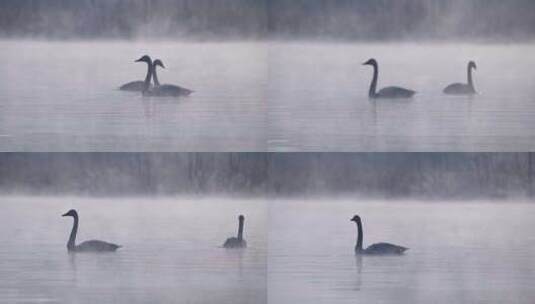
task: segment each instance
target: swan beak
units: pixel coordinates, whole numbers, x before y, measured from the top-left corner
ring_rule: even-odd
[[[68,213],[66,213],[61,216],[63,217],[68,216]]]

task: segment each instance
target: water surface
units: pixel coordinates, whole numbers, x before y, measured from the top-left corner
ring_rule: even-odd
[[[393,151],[465,152],[472,151],[502,152],[532,151],[535,147],[534,121],[535,113],[535,47],[531,45],[508,45],[443,43],[439,44],[417,43],[410,44],[308,43],[273,43],[270,48],[269,56],[270,78],[268,93],[269,107],[268,147],[272,151]],[[405,101],[385,100],[372,101],[367,98],[372,75],[372,68],[361,64],[372,57],[379,61],[379,81],[378,88],[393,85],[409,88],[418,92],[414,99]],[[452,82],[466,82],[466,65],[469,60],[475,60],[479,68],[473,73],[476,89],[480,94],[474,97],[451,97],[442,94],[442,89]]]
[[[533,303],[535,291],[532,287],[535,276],[535,207],[531,204],[508,202],[495,203],[479,202],[434,202],[430,203],[409,201],[388,202],[372,201],[368,202],[329,200],[309,200],[304,202],[290,201],[278,201],[270,205],[270,221],[268,271],[268,298],[270,303],[488,303]],[[410,248],[404,256],[386,257],[363,256],[357,259],[353,251],[356,239],[356,225],[350,220],[357,212],[363,219],[364,246],[384,241],[405,246]]]
[[[169,198],[151,199],[89,199],[70,197],[3,197],[0,219],[0,303],[266,303],[266,244],[265,215],[263,202],[246,200]],[[76,208],[81,216],[77,242],[92,239],[98,239],[120,244],[124,247],[113,253],[97,254],[85,253],[69,254],[65,248],[72,225],[72,219],[60,216],[71,208]],[[246,214],[245,237],[249,246],[244,250],[228,250],[221,247],[226,238],[236,234],[238,213]]]
[[[453,43],[431,44],[427,43],[397,44],[254,42],[203,43],[189,42],[126,42],[106,41],[84,42],[38,42],[5,40],[0,42],[0,56],[4,59],[0,75],[0,150],[9,151],[329,151],[490,151],[531,151],[535,149],[535,87],[532,82],[535,77],[535,49],[534,45],[457,44]],[[133,63],[142,53],[163,59],[167,68],[158,72],[161,82],[178,84],[196,90],[190,98],[145,98],[137,93],[128,93],[116,90],[121,84],[144,78],[146,67],[141,63]],[[371,57],[377,58],[380,66],[379,86],[396,85],[417,90],[418,94],[410,101],[370,101],[367,96],[372,70],[360,64]],[[474,79],[479,95],[472,97],[450,97],[442,94],[442,88],[453,82],[465,82],[467,60],[475,60],[478,66]]]
[[[0,41],[0,55],[3,65],[0,71],[0,150],[15,151],[158,151],[266,151],[264,97],[266,70],[265,49],[262,44],[246,43],[121,42],[107,41],[83,42],[60,42]],[[140,93],[131,93],[118,90],[119,85],[136,80],[143,80],[147,69],[145,63],[134,63],[143,53],[162,59],[166,68],[158,71],[160,83],[179,84],[196,92],[187,98],[142,97]]]

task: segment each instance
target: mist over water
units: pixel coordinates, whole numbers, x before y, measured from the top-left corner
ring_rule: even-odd
[[[533,104],[534,52],[533,48],[535,7],[532,1],[519,0],[503,2],[478,0],[356,1],[295,1],[281,0],[259,1],[170,0],[100,1],[2,1],[0,54],[5,63],[0,75],[0,150],[9,151],[424,151],[490,151],[533,151],[535,139],[531,134],[535,109]],[[162,82],[180,85],[195,91],[189,98],[176,99],[146,98],[116,90],[121,84],[145,77],[145,65],[132,62],[145,53],[161,59],[167,68],[158,71]],[[390,85],[404,86],[419,92],[411,102],[371,102],[367,96],[372,71],[360,64],[373,56],[380,64],[379,88]],[[466,82],[466,63],[474,59],[479,67],[474,76],[476,89],[480,94],[471,98],[452,98],[442,95],[442,89],[452,82]]]
[[[66,42],[2,41],[0,49],[0,55],[7,60],[0,74],[0,151],[120,151],[265,151],[264,83],[266,75],[265,52],[261,44],[235,43],[185,43]],[[122,92],[118,89],[123,83],[145,79],[147,68],[145,63],[133,63],[144,53],[162,59],[166,68],[158,71],[160,82],[178,84],[196,92],[187,98],[158,98],[144,97],[139,93]]]
[[[53,197],[2,197],[0,220],[2,245],[0,249],[0,303],[24,302],[29,303],[42,302],[67,303],[136,303],[159,302],[188,303],[266,303],[266,223],[265,202],[258,200],[230,200],[218,198],[193,199],[184,197],[172,197],[155,199],[131,198],[103,198],[99,199],[61,196]],[[68,254],[66,246],[73,220],[60,215],[72,208],[78,209],[80,220],[77,242],[96,239],[117,243],[123,246],[117,252],[98,254],[84,253]],[[246,216],[245,237],[248,243],[247,250],[228,250],[221,247],[226,238],[237,235],[237,216],[240,212]]]
[[[533,203],[532,154],[523,153],[243,153],[5,153],[0,156],[0,189],[1,195],[0,232],[0,302],[114,302],[125,303],[154,301],[186,303],[326,303],[353,303],[357,298],[367,302],[389,302],[426,303],[435,298],[439,303],[468,302],[502,303],[514,297],[516,303],[530,303],[534,295],[530,284],[535,277],[533,223],[535,212]],[[73,220],[59,216],[71,208],[77,209],[80,216],[78,242],[96,239],[123,245],[117,252],[106,254],[68,254],[66,244]],[[355,213],[363,217],[365,245],[389,241],[410,248],[405,256],[355,258],[356,227],[349,220]],[[245,214],[245,236],[248,246],[244,250],[229,251],[221,247],[226,238],[236,235],[238,214]]]
[[[526,204],[521,201],[504,203],[439,201],[432,204],[414,200],[392,201],[311,199],[306,201],[278,200],[270,204],[270,224],[268,266],[268,298],[271,303],[470,303],[478,302],[491,303],[513,302],[518,303],[531,303],[535,295],[530,283],[535,279],[535,264],[533,260],[535,241],[533,236],[535,208],[532,204]],[[365,247],[377,242],[389,242],[411,248],[404,255],[387,257],[367,256],[355,257],[354,250],[357,228],[349,219],[355,214],[362,216]]]
[[[530,284],[535,275],[532,253],[535,248],[535,240],[532,236],[534,207],[524,201],[435,201],[431,203],[422,200],[330,199],[321,198],[264,200],[178,197],[143,198],[85,198],[66,196],[41,197],[2,196],[3,211],[0,215],[4,245],[0,250],[2,274],[0,278],[1,302],[95,302],[142,303],[148,301],[171,301],[181,303],[201,303],[217,301],[223,303],[292,303],[304,301],[311,303],[368,301],[427,303],[432,299],[440,303],[483,301],[487,303],[501,303],[512,298],[517,303],[530,303],[534,295]],[[93,238],[115,242],[124,246],[113,254],[68,254],[65,247],[73,220],[59,216],[72,207],[80,212],[79,242]],[[385,241],[411,247],[404,256],[391,257],[355,256],[353,251],[357,230],[349,220],[357,212],[364,220],[364,245]],[[249,245],[246,250],[230,251],[220,247],[225,238],[235,234],[237,213],[246,214],[245,237]]]
[[[7,60],[0,76],[0,150],[9,151],[325,151],[468,151],[511,152],[533,150],[535,141],[532,134],[535,105],[532,101],[535,58],[532,45],[406,44],[273,43],[83,42],[56,42],[2,41],[0,55]],[[143,97],[139,94],[119,91],[117,87],[127,82],[145,78],[146,65],[132,62],[145,52],[162,59],[167,68],[159,71],[161,82],[179,84],[196,91],[190,97],[178,99]],[[379,87],[397,85],[415,89],[418,93],[411,101],[369,100],[368,91],[372,75],[371,69],[360,64],[372,56],[379,60]],[[474,73],[475,87],[479,94],[472,97],[453,97],[444,95],[441,89],[453,82],[466,82],[466,63],[475,59],[479,68]]]
[[[271,46],[269,59],[270,73],[268,93],[268,150],[273,151],[370,151],[464,152],[473,151],[503,152],[530,151],[535,147],[535,139],[533,135],[535,110],[533,81],[535,61],[533,45],[466,44],[450,43],[315,43],[276,43]],[[415,90],[417,95],[410,100],[369,100],[368,93],[374,70],[361,64],[370,58],[376,58],[379,63],[379,73],[378,88],[395,85]],[[456,82],[467,83],[467,63],[473,59],[479,67],[473,74],[477,95],[469,97],[463,96],[447,96],[441,92],[449,84]]]
[[[514,152],[535,150],[535,86],[535,0],[131,0],[0,0],[0,151],[21,152],[166,152],[187,151],[215,153],[0,153],[0,303],[349,303],[532,303],[535,295],[534,179],[533,153],[377,153],[384,152]],[[146,54],[162,60],[167,68],[158,70],[160,82],[180,85],[195,92],[187,98],[156,98],[117,90],[123,83],[144,79],[147,66],[133,61]],[[60,216],[73,207],[81,215],[77,242],[95,239],[121,244],[122,248],[111,254],[69,254],[66,247],[73,219]],[[393,257],[355,256],[356,226],[348,220],[357,213],[363,218],[365,247],[378,242],[390,242],[410,248],[405,255]],[[370,100],[367,95],[373,70],[361,63],[373,57],[379,61],[379,87],[395,85],[418,91],[412,100]],[[477,95],[469,98],[444,96],[441,89],[453,82],[466,82],[466,64],[471,59],[477,63],[474,79]],[[236,236],[239,214],[245,215],[246,250],[227,250],[221,247],[226,238]],[[328,153],[270,153],[287,151]]]

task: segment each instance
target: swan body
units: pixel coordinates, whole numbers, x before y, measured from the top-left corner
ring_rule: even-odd
[[[228,248],[243,248],[247,247],[247,244],[245,240],[241,240],[236,237],[231,237],[226,240],[223,246],[223,247]]]
[[[374,72],[372,80],[369,91],[369,97],[374,99],[379,98],[411,98],[416,92],[412,90],[394,86],[384,88],[376,92],[378,77],[378,64],[376,60],[372,58],[362,64],[365,65],[370,65],[374,68]]]
[[[238,217],[239,221],[238,233],[237,237],[232,237],[227,239],[223,245],[224,248],[243,248],[247,247],[247,243],[246,242],[243,238],[244,218],[244,217],[245,216],[241,215]]]
[[[476,94],[475,90],[468,85],[466,84],[459,83],[455,83],[446,87],[442,92],[448,95],[471,95]]]
[[[122,246],[98,240],[89,240],[76,245],[74,251],[83,252],[104,252],[115,251]]]
[[[383,243],[375,243],[364,249],[363,248],[363,231],[361,218],[357,214],[350,220],[355,222],[357,226],[358,234],[357,239],[357,243],[355,247],[355,253],[359,255],[400,255],[404,253],[404,252],[410,248],[388,243],[381,242]]]
[[[373,255],[397,255],[404,254],[402,253],[408,249],[409,248],[388,243],[377,243],[369,246],[365,249],[364,249],[362,253],[364,254]]]
[[[467,69],[467,83],[454,83],[447,86],[442,92],[448,95],[472,95],[477,94],[473,84],[472,74],[472,70],[477,68],[477,67],[474,61],[470,61],[468,64]]]
[[[190,90],[179,86],[167,84],[163,84],[165,85],[155,86],[151,92],[152,96],[169,96],[174,97],[185,96],[189,96],[193,91]]]
[[[144,90],[145,86],[145,81],[133,81],[125,84],[121,86],[120,87],[119,89],[124,91],[141,92]],[[148,66],[147,71],[146,78],[147,76],[148,78],[151,73],[152,65],[149,55],[146,55],[135,61],[136,62],[146,62]],[[146,57],[150,60],[141,60],[145,57]]]
[[[189,96],[193,91],[176,85],[168,84],[160,84],[157,74],[157,66],[164,68],[165,67],[160,59],[156,59],[153,64],[152,75],[154,83],[154,87],[148,91],[147,95],[156,96],[167,96],[174,97],[185,96]]]
[[[112,252],[116,250],[122,246],[98,240],[91,240],[83,242],[77,245],[75,244],[78,227],[79,218],[76,210],[72,209],[61,216],[72,216],[74,220],[73,227],[67,244],[67,248],[69,252]]]
[[[132,81],[121,86],[119,89],[125,91],[141,92],[143,90],[144,86],[144,81]]]
[[[386,87],[378,91],[373,98],[411,98],[416,92],[411,90],[399,87],[391,86],[393,87]]]

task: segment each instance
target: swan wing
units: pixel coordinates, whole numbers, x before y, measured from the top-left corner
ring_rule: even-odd
[[[155,89],[156,93],[161,96],[186,96],[190,95],[193,91],[176,85],[167,84],[163,84],[156,88]]]
[[[443,93],[451,95],[464,95],[475,94],[475,90],[472,89],[468,84],[458,83],[454,83],[449,85],[443,90]]]
[[[76,251],[91,252],[96,252],[115,251],[122,246],[98,240],[91,240],[80,243],[76,247]]]
[[[403,254],[408,248],[401,246],[388,243],[378,243],[371,245],[365,249],[365,253],[367,254],[384,255],[392,255]]]
[[[399,87],[391,86],[393,87],[386,87],[380,90],[377,94],[378,97],[383,98],[409,98],[413,96],[416,92],[415,91]]]

